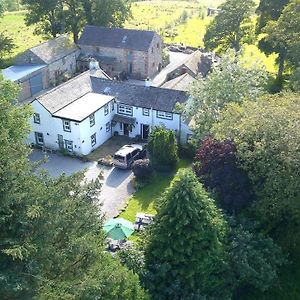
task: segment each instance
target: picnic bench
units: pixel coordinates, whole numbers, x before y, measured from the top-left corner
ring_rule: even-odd
[[[143,228],[148,225],[152,224],[154,220],[154,215],[142,213],[138,213],[136,214],[135,229],[138,230],[139,230]]]

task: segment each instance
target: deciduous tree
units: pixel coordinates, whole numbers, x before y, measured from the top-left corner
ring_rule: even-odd
[[[269,54],[273,52],[278,53],[277,63],[278,67],[277,80],[282,83],[282,78],[283,74],[287,67],[286,62],[287,62],[294,68],[299,66],[300,34],[300,2],[297,0],[291,0],[284,8],[278,20],[276,21],[269,21],[263,29],[262,31],[266,34],[264,38],[259,42],[260,47],[265,53]]]
[[[229,214],[235,214],[240,212],[243,208],[248,207],[254,200],[254,195],[250,181],[245,171],[240,166],[236,154],[236,148],[233,142],[229,140],[219,141],[208,136],[203,142],[195,157],[194,170],[200,181],[204,183],[205,187],[212,193],[220,206],[222,208]]]
[[[255,204],[254,212],[257,219],[262,223],[265,230],[278,238],[279,235],[289,241],[284,246],[290,248],[299,244],[299,221],[300,208],[299,204],[300,192],[300,160],[299,151],[300,137],[299,133],[300,129],[300,103],[298,94],[281,94],[274,96],[266,96],[256,101],[247,101],[241,104],[230,104],[223,113],[219,124],[215,125],[213,131],[216,137],[221,139],[228,138],[234,140],[237,148],[237,153],[243,168],[248,174],[253,183],[254,189],[258,198]],[[291,239],[286,239],[287,235]]]
[[[104,234],[102,230],[102,221],[97,203],[100,186],[98,181],[88,184],[83,184],[84,174],[76,174],[70,177],[63,175],[57,178],[52,178],[45,174],[34,175],[34,167],[28,161],[29,148],[23,143],[29,131],[28,119],[32,113],[28,106],[11,105],[17,97],[18,87],[0,77],[0,104],[1,108],[0,131],[0,221],[0,294],[2,299],[114,299],[144,299],[145,295],[139,284],[138,278],[121,265],[108,254],[104,252]]]
[[[241,103],[246,99],[254,100],[258,97],[265,93],[265,87],[267,80],[267,72],[257,65],[245,67],[242,61],[228,54],[222,58],[221,64],[217,67],[204,79],[200,77],[195,81],[190,90],[190,94],[192,99],[192,104],[186,112],[186,114],[194,118],[194,141],[198,146],[204,137],[210,134],[210,131],[213,124],[218,121],[221,110],[229,103]]]
[[[250,18],[254,10],[255,5],[254,1],[250,0],[228,0],[220,6],[221,11],[208,26],[204,38],[204,43],[206,48],[210,50],[216,50],[220,52],[223,52],[230,48],[234,49],[237,53],[240,49],[244,39],[248,37],[250,33],[253,29],[253,25]]]

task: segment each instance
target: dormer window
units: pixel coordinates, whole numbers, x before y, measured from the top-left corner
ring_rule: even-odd
[[[124,45],[127,41],[127,36],[125,35],[122,40],[122,42]]]

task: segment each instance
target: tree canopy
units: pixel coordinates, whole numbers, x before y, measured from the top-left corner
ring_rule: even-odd
[[[250,181],[245,171],[240,166],[236,154],[236,148],[234,143],[229,140],[220,141],[212,138],[213,137],[207,137],[202,143],[196,154],[194,165],[195,172],[200,181],[203,182],[207,190],[211,192],[219,205],[223,209],[230,214],[237,214],[244,208],[248,207],[253,202],[255,198]]]
[[[155,219],[155,223],[151,229],[149,239],[149,243],[145,252],[147,276],[146,284],[153,299],[199,299],[206,297],[221,297],[227,299],[232,291],[228,287],[229,274],[228,263],[228,257],[223,246],[223,240],[228,229],[220,212],[191,171],[182,171],[175,178],[163,198],[162,205]]]
[[[27,25],[36,24],[36,34],[51,35],[53,38],[62,33],[71,32],[75,43],[78,39],[79,35],[85,24],[113,27],[122,27],[126,19],[131,16],[129,0],[119,0],[115,1],[103,0],[52,0],[48,1],[36,0],[23,0],[23,3],[27,5],[28,11],[26,18]]]
[[[228,138],[234,140],[237,148],[237,153],[243,168],[248,174],[253,183],[256,194],[258,198],[256,202],[254,212],[257,218],[263,225],[266,231],[274,234],[292,237],[290,241],[294,245],[299,237],[298,219],[300,206],[299,207],[300,176],[299,137],[300,103],[298,94],[281,94],[274,96],[265,96],[257,101],[246,101],[240,105],[230,103],[222,114],[219,124],[214,125],[213,131],[216,137],[221,139]],[[286,247],[292,246],[286,243]]]
[[[259,15],[259,19],[257,29],[259,33],[260,33],[262,29],[266,26],[269,21],[274,20],[278,20],[281,14],[284,7],[291,0],[260,0],[259,5],[257,8],[257,11]]]
[[[221,12],[218,14],[208,26],[204,38],[204,43],[206,48],[210,50],[216,50],[219,52],[223,52],[230,48],[234,49],[236,52],[240,50],[243,42],[249,35],[253,29],[253,25],[250,19],[250,17],[254,11],[255,5],[254,1],[250,0],[228,0],[220,5]]]
[[[29,149],[23,142],[29,132],[28,118],[32,115],[29,106],[11,104],[18,95],[18,88],[13,83],[0,79],[0,104],[1,108],[0,131],[0,231],[0,294],[3,299],[108,299],[144,299],[145,295],[139,284],[138,277],[121,265],[104,251],[104,234],[102,230],[102,221],[97,203],[97,196],[101,187],[100,182],[96,181],[88,184],[83,184],[84,174],[76,174],[69,177],[62,175],[57,178],[52,178],[45,174],[36,174],[35,165],[31,165],[28,160]]]
[[[265,87],[267,80],[267,73],[260,66],[256,65],[245,67],[242,61],[236,57],[234,57],[228,54],[222,58],[220,65],[215,68],[206,78],[199,77],[193,84],[190,90],[190,94],[192,98],[192,103],[186,112],[186,114],[192,116],[194,120],[194,139],[196,144],[199,145],[204,137],[208,135],[213,124],[218,121],[221,110],[229,103],[241,103],[246,99],[254,100],[265,93]]]
[[[151,131],[148,142],[147,147],[148,152],[149,150],[150,158],[154,168],[159,169],[167,169],[174,168],[178,161],[178,147],[176,138],[174,132],[163,127],[154,127]]]
[[[263,31],[266,35],[260,42],[260,48],[265,52],[269,54],[273,52],[278,53],[278,57],[277,62],[279,66],[277,77],[278,79],[282,78],[283,73],[287,66],[285,64],[286,60],[293,68],[299,67],[300,58],[299,54],[300,48],[300,2],[297,0],[293,0],[287,5],[286,5],[277,21],[269,21],[263,29]]]

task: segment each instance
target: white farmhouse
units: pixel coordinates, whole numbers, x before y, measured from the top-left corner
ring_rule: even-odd
[[[188,98],[185,92],[160,88],[139,86],[106,79],[105,74],[99,71],[93,74],[89,71],[74,78],[38,97],[31,104],[35,112],[31,121],[32,131],[29,137],[30,143],[43,147],[54,149],[64,149],[78,155],[87,155],[114,135],[125,135],[131,137],[139,136],[143,139],[147,139],[152,126],[164,126],[168,129],[174,130],[181,141],[185,142],[190,131],[182,120],[181,114],[173,111],[176,103],[184,103]]]

